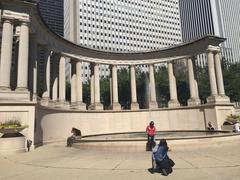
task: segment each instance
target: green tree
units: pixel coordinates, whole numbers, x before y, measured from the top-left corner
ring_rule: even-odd
[[[83,82],[83,101],[87,106],[88,107],[89,106],[91,102],[90,97],[90,80],[86,80],[88,81]]]
[[[148,105],[149,103],[149,80],[148,76],[149,77],[148,73],[146,73],[142,71],[138,68],[136,70],[136,78],[137,98],[139,105],[140,109],[146,109],[150,106]]]
[[[239,102],[240,100],[240,65],[239,61],[238,63],[227,64],[223,62],[222,61],[224,83],[225,87],[226,95],[229,96],[231,101],[234,102]]]
[[[118,69],[118,86],[119,98],[119,102],[123,108],[124,109],[128,109],[130,108],[131,98],[130,80],[129,70],[125,68],[120,68],[122,69]]]
[[[111,105],[110,100],[110,82],[109,77],[104,78],[103,76],[100,80],[100,91],[101,103],[103,104],[104,108],[105,109],[109,109],[110,103]]]
[[[168,102],[170,98],[169,85],[168,75],[168,71],[166,66],[162,66],[156,71],[155,72],[155,76],[156,92],[157,100],[159,107],[167,107]]]

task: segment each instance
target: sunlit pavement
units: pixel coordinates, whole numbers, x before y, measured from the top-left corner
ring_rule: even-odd
[[[98,179],[107,180],[123,180],[138,179],[142,180],[155,179],[164,179],[203,180],[207,179],[212,180],[225,180],[240,179],[240,142],[236,142],[236,144],[222,145],[224,146],[211,148],[211,144],[209,144],[209,148],[196,149],[196,148],[185,151],[175,150],[173,148],[169,154],[176,164],[174,167],[173,173],[166,177],[158,173],[151,174],[148,170],[151,166],[151,152],[139,152],[135,153],[131,152],[110,152],[98,150],[84,150],[66,147],[61,143],[48,145],[38,148],[34,151],[28,153],[24,153],[8,156],[0,155],[0,179],[16,180],[27,179],[35,180],[42,179],[52,179],[56,180],[65,179],[98,180]]]

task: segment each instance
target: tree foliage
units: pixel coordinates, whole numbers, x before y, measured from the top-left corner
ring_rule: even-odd
[[[222,60],[222,69],[226,94],[228,96],[229,96],[232,102],[240,102],[240,63],[229,64]],[[167,107],[168,102],[170,98],[169,86],[168,71],[167,66],[161,66],[155,73],[156,94],[159,107]],[[130,76],[129,69],[123,68],[118,70],[118,88],[119,102],[124,109],[130,109],[131,101],[131,95]],[[141,109],[148,108],[149,96],[149,74],[144,72],[137,68],[136,71],[137,99]],[[208,71],[208,67],[206,66],[204,67],[199,67],[196,69],[197,73],[196,73],[199,91],[199,96],[202,103],[206,103],[206,98],[211,95],[210,88],[209,78]],[[187,101],[190,96],[188,78],[187,71],[182,71],[178,69],[179,72],[175,73],[177,88],[178,98],[179,102],[183,105],[187,105]],[[100,87],[101,103],[103,103],[105,109],[107,109],[111,106],[110,99],[110,82],[109,77],[105,78],[100,78]],[[83,82],[83,100],[88,106],[90,103],[90,81]],[[66,85],[66,96],[67,100],[70,100],[71,88],[68,82]]]

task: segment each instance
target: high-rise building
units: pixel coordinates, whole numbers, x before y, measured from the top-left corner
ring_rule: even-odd
[[[228,39],[222,45],[222,56],[231,62],[240,61],[240,27],[239,29],[240,19],[239,15],[240,9],[240,5],[239,0],[230,0],[232,1],[226,0],[179,0],[180,14],[181,19],[182,31],[183,42],[187,42],[192,40],[203,36],[209,34],[223,37]],[[206,58],[202,58],[203,61]]]
[[[49,27],[52,30],[56,33],[61,36],[64,36],[64,3],[63,1],[65,0],[39,0],[39,7],[41,15],[46,23]]]
[[[178,0],[151,0],[147,1],[143,0],[110,0],[106,1],[102,0],[64,0],[65,16],[64,15],[65,23],[65,37],[83,46],[104,51],[121,52],[125,52],[148,51],[174,45],[182,42],[180,18]],[[86,77],[89,77],[89,67],[85,67]],[[80,31],[76,31],[77,28]]]

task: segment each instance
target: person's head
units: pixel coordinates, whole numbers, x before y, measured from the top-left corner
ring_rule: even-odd
[[[212,126],[211,122],[208,122],[208,126],[211,127],[212,127]]]
[[[166,146],[167,148],[167,143],[166,139],[161,139],[159,143],[159,146]]]
[[[154,126],[154,121],[150,121],[149,125],[152,126]]]

